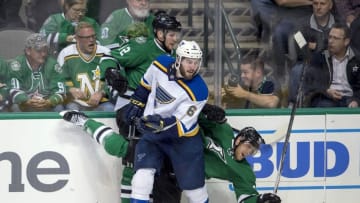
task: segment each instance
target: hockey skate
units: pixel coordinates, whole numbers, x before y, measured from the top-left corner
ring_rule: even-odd
[[[62,111],[59,113],[63,118],[63,119],[76,125],[77,126],[83,127],[85,123],[88,119],[88,117],[82,112],[74,110],[64,110],[66,111]]]

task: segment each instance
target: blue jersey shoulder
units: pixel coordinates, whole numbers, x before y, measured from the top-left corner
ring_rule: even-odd
[[[175,58],[172,57],[168,55],[164,54],[159,56],[156,58],[156,62],[157,61],[163,66],[167,68],[165,69],[169,69],[171,67],[171,63],[172,65],[175,61]]]
[[[202,77],[200,75],[196,75],[192,80],[180,80],[186,85],[187,85],[195,97],[196,100],[198,101],[202,101],[207,99],[209,94],[207,85],[206,84]]]

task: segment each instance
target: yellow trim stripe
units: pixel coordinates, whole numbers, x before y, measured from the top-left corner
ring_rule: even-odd
[[[64,61],[66,61],[73,58],[79,58],[80,56],[76,54],[72,54],[74,55],[69,55],[64,58]]]
[[[151,91],[151,86],[150,86],[143,81],[143,79],[141,79],[140,84],[142,86],[146,89],[150,91]]]
[[[198,125],[191,131],[186,133],[184,133],[184,130],[183,132],[181,122],[178,122],[177,120],[177,125],[178,133],[179,137],[192,137],[198,134],[199,130],[200,129]]]
[[[155,61],[153,62],[155,66],[159,68],[159,69],[165,73],[167,73],[168,72],[166,67],[165,67],[160,63],[157,61]]]
[[[191,90],[183,81],[179,80],[177,80],[177,82],[180,86],[184,87],[182,88],[185,89],[185,90],[194,102],[195,100],[196,102],[196,98],[195,96]]]

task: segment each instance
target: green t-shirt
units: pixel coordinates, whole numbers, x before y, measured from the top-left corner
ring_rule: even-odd
[[[119,37],[124,36],[126,35],[126,31],[129,25],[137,21],[129,14],[127,8],[124,8],[113,11],[111,14],[101,26],[101,36],[99,40],[102,45],[107,45],[120,42],[119,41]],[[154,38],[152,22],[154,18],[155,18],[153,14],[151,14],[146,18],[145,18],[143,22],[145,23],[149,30],[149,38]]]
[[[66,41],[67,36],[70,35],[74,35],[75,33],[75,28],[77,24],[78,23],[71,22],[65,19],[64,14],[62,13],[57,13],[59,14],[54,14],[48,17],[40,29],[40,33],[46,36],[50,44],[50,48],[55,49],[56,54],[58,53],[65,47],[70,44]],[[81,21],[90,23],[93,27],[96,33],[98,39],[100,36],[100,26],[94,19],[84,16],[81,20]]]

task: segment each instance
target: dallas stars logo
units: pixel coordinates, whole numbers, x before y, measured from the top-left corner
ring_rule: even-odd
[[[94,70],[92,70],[93,75],[92,80],[99,80],[100,78],[100,69],[98,65],[97,68]]]

